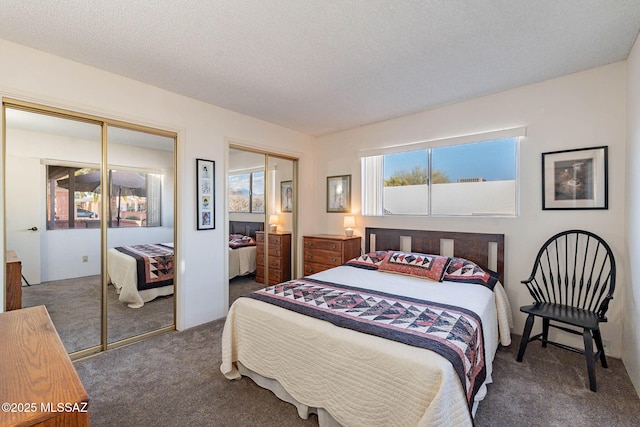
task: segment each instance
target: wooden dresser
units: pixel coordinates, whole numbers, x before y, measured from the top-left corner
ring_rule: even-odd
[[[0,374],[0,402],[3,406],[0,416],[0,426],[89,426],[88,395],[52,323],[45,306],[38,306],[8,312],[0,314]]]
[[[269,279],[268,285],[272,285],[291,280],[291,233],[270,232],[268,245]],[[265,283],[265,235],[264,231],[256,231],[256,281],[260,283]]]
[[[303,236],[304,256],[304,276],[320,272],[340,265],[353,258],[360,256],[361,252],[361,236],[355,236],[349,237],[342,235],[331,235],[325,234],[317,235]]]
[[[22,276],[21,261],[17,256],[15,251],[11,250],[7,250],[6,255],[6,277],[5,281],[6,285],[5,304],[5,311],[15,310],[21,308],[22,294],[22,282],[21,278]]]

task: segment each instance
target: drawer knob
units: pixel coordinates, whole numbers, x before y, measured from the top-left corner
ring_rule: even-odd
[[[335,258],[332,258],[333,263],[334,262],[337,261],[337,258],[333,257]]]
[[[275,266],[277,265],[277,262],[273,262],[272,265]]]
[[[336,246],[334,243],[332,246],[332,249],[335,249],[336,247]]]

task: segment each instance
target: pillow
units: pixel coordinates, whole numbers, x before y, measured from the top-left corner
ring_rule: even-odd
[[[385,257],[388,253],[388,251],[376,251],[374,252],[367,253],[355,258],[354,258],[346,262],[345,265],[349,265],[355,267],[373,270],[377,270],[379,266],[383,261]]]
[[[450,261],[446,269],[443,280],[448,281],[465,283],[478,284],[486,287],[492,290],[498,281],[498,274],[489,270],[484,270],[476,264],[466,259],[454,257]]]
[[[445,269],[449,262],[449,257],[427,254],[409,252],[391,251],[379,266],[378,270],[394,273],[409,275],[435,281],[442,281],[443,276]]]
[[[229,237],[229,241],[241,239],[246,236],[239,234],[230,234]]]

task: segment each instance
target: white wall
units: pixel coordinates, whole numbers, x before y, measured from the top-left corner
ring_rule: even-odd
[[[517,218],[419,217],[357,217],[357,234],[363,234],[366,226],[379,227],[505,233],[505,260],[506,274],[505,285],[515,316],[515,333],[522,334],[524,317],[517,308],[531,303],[532,298],[519,282],[529,275],[536,252],[544,241],[556,232],[572,228],[584,228],[602,236],[612,247],[618,263],[618,288],[608,314],[609,320],[603,327],[603,338],[607,342],[609,354],[620,357],[622,350],[621,330],[624,288],[629,286],[625,277],[627,260],[625,246],[625,119],[626,61],[606,66],[485,97],[326,136],[318,139],[314,156],[317,169],[313,185],[320,190],[315,193],[316,217],[306,223],[303,232],[343,233],[342,220],[344,215],[323,212],[326,176],[352,174],[352,212],[360,213],[361,200],[359,150],[465,135],[523,126],[528,129],[520,147],[520,214]],[[541,204],[541,152],[601,145],[609,145],[609,209],[584,211],[543,211]],[[581,340],[576,338],[571,344],[581,345]]]
[[[516,210],[516,180],[511,180],[460,183],[444,183],[434,185],[431,190],[431,195],[434,201],[432,212],[436,215],[450,214],[461,215],[485,215],[489,214],[500,215],[512,215]],[[384,187],[384,210],[397,214],[411,213],[415,214],[426,213],[429,196],[427,183],[419,185]]]
[[[640,102],[640,37],[636,42],[627,60],[627,144],[626,167],[627,188],[626,227],[627,232],[626,241],[629,261],[640,259],[640,166]],[[624,290],[624,312],[622,328],[622,337],[624,344],[622,355],[625,366],[636,389],[640,395],[640,266],[635,262],[629,262],[626,269],[627,281],[623,286]]]
[[[311,139],[307,135],[191,99],[132,80],[9,42],[0,39],[0,96],[20,99],[143,125],[178,132],[178,180],[176,184],[178,192],[178,214],[175,219],[179,237],[177,243],[177,325],[179,329],[194,326],[224,316],[227,310],[226,303],[228,288],[224,273],[227,252],[225,178],[228,140],[241,141],[244,145],[301,158],[301,166],[307,162]],[[197,231],[195,221],[195,158],[203,158],[216,161],[216,208],[217,226],[215,230]]]

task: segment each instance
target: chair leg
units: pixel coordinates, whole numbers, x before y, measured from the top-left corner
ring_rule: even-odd
[[[601,364],[603,368],[608,368],[608,365],[606,360],[604,348],[601,336],[599,329],[595,329],[597,330],[593,330],[593,337],[596,344],[596,348],[600,353],[600,358]]]
[[[548,336],[550,320],[546,318],[543,318],[543,322],[542,341],[542,347],[546,348],[547,346],[548,340]]]
[[[590,330],[585,328],[583,332],[583,336],[585,352],[586,359],[587,363],[587,367],[589,379],[590,391],[596,392],[595,360],[593,349],[593,338],[591,334]]]
[[[533,314],[529,314],[529,315],[526,321],[521,340],[518,354],[516,359],[518,362],[522,362],[523,358],[529,339],[535,318]]]

